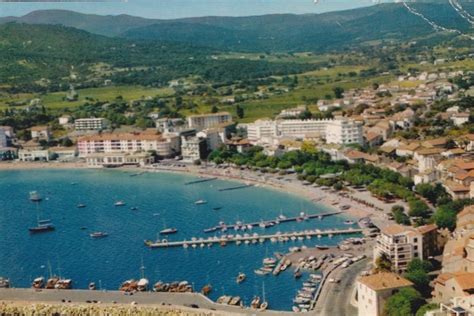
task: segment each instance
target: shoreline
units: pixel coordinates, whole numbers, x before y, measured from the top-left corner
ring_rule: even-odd
[[[260,175],[253,171],[248,170],[238,171],[233,168],[225,169],[220,169],[213,167],[208,167],[189,165],[182,167],[172,167],[158,164],[158,167],[140,167],[126,166],[110,170],[120,170],[131,171],[136,170],[153,173],[172,173],[200,177],[215,177],[219,179],[253,184],[257,187],[262,187],[268,189],[272,189],[291,194],[297,197],[306,199],[318,206],[322,206],[330,210],[341,210],[334,204],[341,205],[351,205],[349,209],[343,211],[339,216],[351,217],[350,219],[358,220],[365,217],[369,217],[374,221],[377,226],[382,227],[389,224],[388,219],[383,216],[384,212],[378,211],[373,207],[362,204],[353,199],[342,197],[337,193],[325,191],[318,187],[308,186],[303,185],[300,181],[295,178],[290,182],[283,182],[276,180],[277,174],[268,174]],[[102,168],[97,169],[89,168],[84,162],[0,162],[0,171],[37,170],[107,170]]]

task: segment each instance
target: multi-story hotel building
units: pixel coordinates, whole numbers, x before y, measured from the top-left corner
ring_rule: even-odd
[[[221,125],[231,123],[232,121],[232,117],[230,113],[226,112],[220,112],[218,113],[207,114],[199,115],[194,115],[187,117],[188,125],[190,128],[194,128],[198,130],[209,128],[217,127]]]
[[[180,150],[179,137],[171,134],[160,134],[149,132],[143,132],[141,133],[107,133],[89,136],[85,136],[80,138],[77,143],[79,155],[81,157],[87,157],[88,155],[100,153],[133,153],[151,151],[155,151],[158,156],[163,157],[171,157],[177,154]]]
[[[434,225],[428,225],[415,228],[394,224],[381,229],[381,233],[376,240],[376,245],[374,249],[374,264],[378,258],[384,254],[389,259],[392,264],[392,271],[399,273],[404,272],[407,268],[409,262],[416,258],[423,260],[440,251],[437,248],[437,227]]]
[[[362,125],[358,122],[345,119],[329,120],[331,119],[321,120],[304,120],[295,119],[291,120],[259,120],[250,124],[243,125],[247,130],[247,136],[249,141],[255,144],[272,144],[276,138],[300,138],[302,139],[315,137],[326,138],[327,143],[346,145],[347,144],[363,144],[363,132]]]
[[[74,121],[75,130],[79,131],[98,130],[102,130],[106,128],[107,128],[107,120],[103,118],[84,118],[82,119],[78,119]]]
[[[343,145],[352,144],[363,144],[363,129],[361,123],[356,121],[343,119],[344,120],[334,120],[327,123],[326,130],[326,142],[329,144],[345,144]]]

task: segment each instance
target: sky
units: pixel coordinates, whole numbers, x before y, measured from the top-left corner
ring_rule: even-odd
[[[315,0],[108,0],[89,2],[81,0],[77,1],[63,0],[38,1],[34,0],[27,1],[15,0],[0,0],[0,16],[21,16],[35,10],[54,9],[60,9],[104,15],[126,14],[150,18],[170,19],[175,18],[216,15],[221,16],[244,16],[277,13],[317,13],[347,9],[371,5],[374,0],[319,0],[319,4],[315,4]]]

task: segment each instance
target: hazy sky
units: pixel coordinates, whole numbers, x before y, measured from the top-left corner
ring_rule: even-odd
[[[372,4],[373,0],[319,0],[319,4],[315,4],[313,0],[108,0],[92,2],[58,0],[42,1],[34,1],[0,0],[0,16],[19,16],[35,10],[48,9],[64,9],[87,13],[106,14],[127,14],[151,18],[172,18],[196,16],[221,15],[228,16],[242,16],[275,13],[316,13],[353,8]]]

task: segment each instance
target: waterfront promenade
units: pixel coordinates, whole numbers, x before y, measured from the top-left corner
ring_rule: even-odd
[[[259,314],[264,315],[295,315],[291,312],[271,311],[259,312],[253,309],[236,307],[226,305],[218,304],[210,300],[206,297],[197,293],[166,293],[140,292],[132,294],[116,291],[63,290],[45,290],[23,289],[0,289],[0,302],[5,304],[12,303],[18,305],[44,304],[51,305],[62,304],[62,306],[86,306],[92,308],[118,306],[154,307],[169,310],[181,311],[185,315],[255,315]]]

